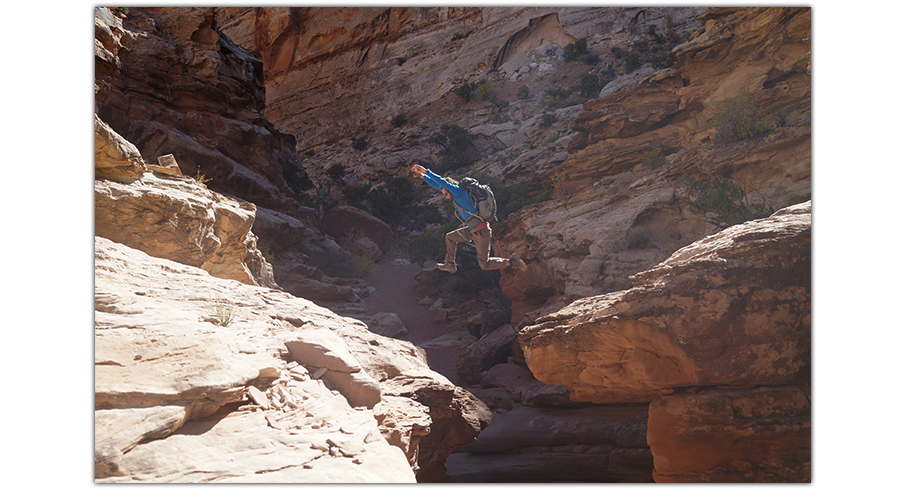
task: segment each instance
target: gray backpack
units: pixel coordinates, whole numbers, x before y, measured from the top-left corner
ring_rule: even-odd
[[[463,211],[484,221],[498,221],[496,214],[497,208],[495,198],[491,189],[488,185],[479,183],[476,179],[465,177],[459,183],[471,196],[477,209],[477,213],[472,213],[462,209]]]

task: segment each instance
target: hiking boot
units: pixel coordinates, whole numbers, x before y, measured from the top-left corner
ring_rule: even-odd
[[[450,262],[452,263],[440,263],[436,266],[438,270],[444,271],[450,273],[455,273],[456,271],[456,267],[455,263]]]
[[[520,255],[513,253],[510,259],[511,267],[516,270],[522,270],[526,268],[526,264],[524,262],[519,256]]]

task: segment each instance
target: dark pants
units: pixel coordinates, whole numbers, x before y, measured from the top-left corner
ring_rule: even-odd
[[[494,257],[489,257],[491,248],[492,238],[492,231],[490,226],[473,233],[469,231],[466,226],[446,234],[446,255],[445,262],[450,263],[455,263],[455,257],[458,244],[471,241],[474,242],[479,266],[484,270],[490,270],[503,269],[509,267],[509,260],[504,258]]]

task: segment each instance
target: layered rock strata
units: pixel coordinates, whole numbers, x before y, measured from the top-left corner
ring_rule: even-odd
[[[208,8],[112,8],[98,7],[95,11],[95,111],[98,117],[139,149],[148,163],[156,163],[156,157],[172,154],[185,175],[205,178],[212,189],[259,205],[291,212],[300,206],[294,199],[295,194],[285,181],[285,175],[302,174],[303,167],[295,148],[295,137],[279,130],[262,115],[266,91],[262,82],[262,62],[250,52],[234,43],[217,28],[213,10]]]
[[[539,381],[570,387],[572,400],[607,404],[650,402],[653,427],[650,449],[662,459],[654,476],[655,480],[809,481],[809,392],[802,389],[811,383],[811,206],[809,202],[778,211],[771,217],[734,226],[681,249],[656,267],[633,277],[636,286],[628,290],[579,300],[523,329],[518,335],[529,369]],[[705,455],[688,462],[669,456],[678,446],[718,428],[719,437]],[[756,446],[731,446],[746,436],[766,446],[790,440],[785,449],[774,454],[758,453]],[[698,389],[718,387],[727,389],[697,394]]]

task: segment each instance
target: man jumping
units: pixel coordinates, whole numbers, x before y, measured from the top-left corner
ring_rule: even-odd
[[[489,256],[492,242],[492,231],[489,222],[478,217],[476,204],[466,189],[458,185],[456,181],[450,178],[446,179],[420,165],[416,164],[410,167],[410,174],[424,181],[433,187],[440,190],[445,198],[453,202],[457,216],[465,223],[462,227],[446,234],[446,254],[445,261],[437,265],[437,269],[451,273],[456,273],[455,257],[458,243],[473,242],[476,249],[478,264],[482,270],[494,270],[511,268],[518,270],[524,269],[526,265],[518,255],[514,253],[510,259]]]

